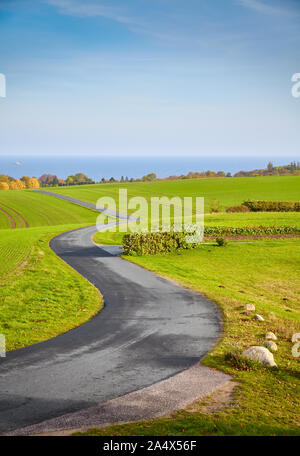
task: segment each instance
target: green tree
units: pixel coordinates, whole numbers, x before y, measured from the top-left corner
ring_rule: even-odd
[[[157,179],[157,175],[154,173],[150,173],[142,177],[142,181],[155,181]]]

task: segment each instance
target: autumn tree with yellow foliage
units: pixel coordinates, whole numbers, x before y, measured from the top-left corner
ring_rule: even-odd
[[[25,188],[25,186],[24,182],[18,179],[16,179],[12,181],[9,184],[9,189],[16,190],[17,190]]]
[[[9,184],[7,182],[1,181],[0,182],[0,190],[9,190]]]
[[[38,179],[34,177],[30,178],[31,177],[24,176],[20,179],[15,179],[9,176],[3,175],[0,174],[0,190],[18,190],[26,188],[39,188],[40,185]]]
[[[21,181],[25,184],[26,188],[39,188],[40,185],[38,179],[34,177],[32,178],[31,178],[27,176],[23,176],[21,179]]]

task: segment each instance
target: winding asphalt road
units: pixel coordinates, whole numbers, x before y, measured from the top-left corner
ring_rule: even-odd
[[[124,260],[116,255],[121,252],[118,247],[99,247],[92,242],[91,237],[96,231],[96,227],[89,227],[62,234],[52,239],[50,246],[54,252],[97,287],[103,293],[105,304],[103,310],[90,321],[75,329],[50,340],[8,353],[6,358],[0,358],[0,434],[85,408],[142,388],[169,377],[195,364],[211,349],[219,335],[220,327],[220,315],[215,305],[203,297]]]

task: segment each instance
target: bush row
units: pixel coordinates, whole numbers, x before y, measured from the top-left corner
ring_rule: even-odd
[[[300,212],[300,202],[294,202],[274,201],[245,201],[242,206],[246,206],[251,210],[249,211],[257,212],[261,211],[268,212]]]
[[[218,236],[222,235],[233,236],[238,235],[236,236],[269,235],[292,234],[300,234],[300,228],[293,226],[252,226],[238,227],[216,226],[209,226],[205,227],[204,234],[206,236]]]
[[[162,232],[144,233],[135,233],[125,234],[123,238],[123,253],[126,255],[154,255],[162,253],[169,253],[181,250],[194,248],[199,244],[195,243],[188,243],[186,240],[186,236],[194,234],[189,232],[168,232],[160,231]],[[215,226],[205,227],[204,234],[207,237],[232,236],[248,236],[269,235],[300,234],[300,228],[293,226],[256,226],[237,227]]]

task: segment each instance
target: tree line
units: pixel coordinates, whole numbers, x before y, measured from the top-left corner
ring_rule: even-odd
[[[121,176],[120,180],[112,177],[108,178],[103,178],[98,182],[96,182],[89,178],[83,173],[79,173],[69,176],[66,180],[60,179],[55,175],[49,174],[45,174],[39,178],[39,182],[42,187],[49,186],[82,185],[98,183],[103,184],[110,183],[121,183],[144,182],[152,182],[158,180],[167,180],[190,179],[225,177],[229,178],[234,177],[268,176],[291,175],[300,175],[300,163],[292,162],[288,165],[280,166],[275,166],[270,161],[265,169],[257,169],[250,171],[239,171],[233,175],[229,172],[226,173],[221,170],[216,172],[209,170],[200,172],[196,171],[191,171],[185,175],[173,175],[163,178],[158,178],[155,173],[150,173],[139,178],[132,178]]]
[[[146,175],[141,178],[136,179],[122,176],[119,180],[112,177],[108,179],[103,177],[99,182],[96,182],[84,174],[82,173],[76,173],[78,174],[68,176],[67,179],[59,179],[56,175],[50,174],[43,174],[38,180],[41,187],[67,186],[74,185],[82,185],[99,183],[103,184],[108,183],[116,183],[135,182],[139,182],[152,181],[157,180],[157,175],[154,173],[150,173]]]
[[[295,175],[300,175],[300,163],[293,161],[289,165],[279,166],[274,166],[272,162],[268,162],[266,169],[257,169],[250,171],[241,171],[235,174],[234,177],[246,177],[253,176],[251,177],[262,176],[272,176]]]
[[[218,171],[216,172],[208,170],[209,171],[195,172],[191,171],[186,175],[175,176],[170,176],[161,180],[188,179],[218,177],[245,177],[268,176],[296,175],[300,175],[300,163],[292,162],[288,165],[278,166],[274,166],[272,162],[268,162],[266,169],[257,169],[249,171],[240,171],[236,173],[232,176],[231,172]]]
[[[44,174],[38,179],[39,181],[40,186],[44,187],[55,186],[76,185],[90,184],[94,184],[95,182],[83,173],[76,173],[78,174],[68,176],[67,179],[59,179],[56,175],[50,174]]]
[[[239,171],[233,175],[229,172],[219,171],[215,172],[209,170],[200,172],[192,171],[185,175],[174,175],[164,178],[158,178],[155,173],[150,173],[139,178],[132,178],[122,176],[119,180],[112,177],[108,179],[103,177],[98,183],[83,173],[79,173],[69,176],[64,180],[52,174],[43,174],[40,178],[24,176],[20,179],[16,179],[10,176],[0,174],[0,190],[47,187],[83,185],[99,183],[103,184],[110,183],[152,182],[158,180],[172,180],[185,179],[227,177],[225,178],[238,177],[275,176],[292,175],[300,175],[300,163],[292,162],[288,165],[279,166],[275,166],[270,161],[265,169],[257,169],[250,171]]]

